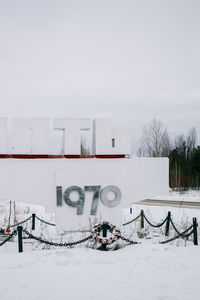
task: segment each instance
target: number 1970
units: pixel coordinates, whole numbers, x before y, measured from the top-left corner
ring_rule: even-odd
[[[88,192],[93,192],[93,198],[90,213],[90,215],[96,215],[99,201],[99,198],[103,204],[108,207],[114,207],[118,205],[120,203],[121,199],[121,192],[119,188],[113,185],[109,185],[101,189],[101,186],[97,186],[94,185],[90,186],[84,186],[84,190],[78,186],[72,186],[68,188],[63,193],[62,188],[62,186],[57,186],[56,188],[57,200],[57,206],[62,206],[63,201],[62,201],[64,198],[65,203],[71,207],[75,207],[77,210],[77,215],[82,215],[83,213],[84,204],[85,200],[85,193]],[[70,196],[72,192],[74,192],[78,194],[78,200],[76,201],[72,201],[70,197]],[[114,194],[114,199],[109,200],[109,193]]]

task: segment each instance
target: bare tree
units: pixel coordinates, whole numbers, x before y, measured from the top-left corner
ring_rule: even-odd
[[[148,125],[143,128],[143,133],[142,138],[140,143],[141,145],[138,151],[138,155],[141,156],[159,157],[164,156],[168,156],[171,148],[169,135],[167,131],[167,129],[162,122],[154,118]]]
[[[189,130],[187,137],[182,134],[176,137],[175,136],[174,145],[174,149],[171,151],[170,156],[170,176],[172,185],[180,189],[180,188],[184,188],[184,189],[196,184],[198,187],[198,176],[194,175],[194,157],[196,151],[197,153],[196,145],[197,139],[197,135],[196,130],[194,127]],[[195,162],[196,165],[198,163],[196,162]]]
[[[187,137],[187,146],[190,150],[191,151],[193,152],[196,146],[197,140],[197,134],[196,129],[197,128],[193,127],[189,130]]]

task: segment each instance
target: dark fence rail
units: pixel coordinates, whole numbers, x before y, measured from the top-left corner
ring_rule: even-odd
[[[35,223],[36,219],[45,224],[51,226],[57,226],[54,224],[46,221],[42,219],[35,214],[32,214],[31,216],[24,220],[16,224],[9,226],[12,228],[17,227],[17,231],[15,228],[12,233],[7,236],[4,240],[0,242],[0,246],[2,246],[9,241],[15,236],[18,235],[18,246],[19,252],[23,252],[23,234],[25,234],[28,238],[36,240],[41,243],[44,243],[51,246],[68,247],[83,243],[93,238],[93,233],[91,230],[91,235],[83,239],[73,242],[63,243],[59,243],[45,240],[40,237],[35,236],[31,233],[24,229],[21,225],[32,219],[32,230],[35,230]],[[140,214],[133,219],[123,224],[125,226],[130,224],[136,221],[140,218],[140,227],[142,230],[145,226],[145,222],[150,226],[154,228],[158,228],[163,226],[166,222],[165,232],[165,236],[169,236],[170,223],[173,229],[176,233],[175,236],[164,241],[160,242],[160,244],[165,244],[173,241],[179,238],[189,239],[187,238],[193,234],[193,241],[194,245],[198,245],[198,234],[197,230],[198,224],[196,218],[193,218],[192,224],[187,229],[182,232],[178,230],[173,221],[171,216],[171,212],[168,212],[167,216],[161,223],[157,224],[153,224],[145,215],[143,210],[141,210]],[[138,242],[127,239],[129,238],[122,237],[119,230],[120,235],[116,238],[120,238],[122,240],[131,244],[139,244]],[[107,237],[106,236],[105,231],[103,236]],[[104,249],[106,249],[106,245],[104,245]]]
[[[193,234],[193,239],[194,245],[198,245],[198,234],[197,229],[198,225],[197,220],[196,218],[193,218],[193,222],[191,226],[188,227],[185,231],[181,232],[178,230],[173,221],[171,216],[171,212],[169,211],[166,217],[162,222],[158,224],[154,224],[148,220],[142,209],[140,213],[138,216],[131,220],[123,224],[123,226],[129,225],[130,224],[134,222],[140,218],[140,228],[143,229],[144,227],[144,221],[146,221],[149,226],[156,228],[162,227],[166,222],[165,235],[166,236],[170,235],[169,234],[170,224],[171,224],[173,228],[177,235],[174,237],[164,241],[160,242],[160,244],[163,244],[168,243],[175,240],[179,238],[186,238],[186,239]],[[188,233],[186,233],[190,230],[192,230]]]

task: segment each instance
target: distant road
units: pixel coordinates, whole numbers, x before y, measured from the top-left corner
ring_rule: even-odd
[[[162,200],[150,199],[147,199],[137,202],[137,204],[144,205],[161,206],[166,206],[179,207],[191,208],[200,209],[200,202],[185,201],[169,200]]]

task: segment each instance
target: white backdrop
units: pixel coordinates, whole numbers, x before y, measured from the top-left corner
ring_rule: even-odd
[[[122,199],[120,203],[120,208],[129,207],[134,202],[150,197],[168,192],[168,158],[129,158],[125,159],[26,159],[0,159],[0,199],[7,199],[15,201],[46,205],[47,211],[55,212],[56,208],[56,174],[59,172],[64,172],[63,187],[67,188],[72,185],[76,185],[82,187],[85,185],[100,185],[104,187],[108,185],[116,185],[122,191]],[[68,206],[64,202],[61,214],[66,219],[65,211]],[[74,227],[81,225],[74,219]],[[62,227],[63,221],[58,224]]]

